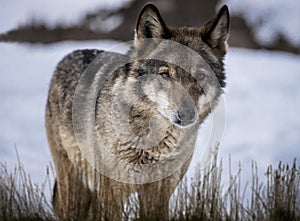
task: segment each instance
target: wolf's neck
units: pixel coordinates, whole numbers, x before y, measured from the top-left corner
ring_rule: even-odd
[[[176,150],[177,148],[180,135],[180,129],[173,126],[170,126],[165,132],[163,136],[157,140],[156,145],[150,146],[143,146],[147,141],[142,137],[137,137],[129,142],[120,142],[117,148],[115,149],[114,154],[120,159],[125,160],[130,163],[139,164],[145,164],[154,163],[169,157],[174,154],[176,154]]]

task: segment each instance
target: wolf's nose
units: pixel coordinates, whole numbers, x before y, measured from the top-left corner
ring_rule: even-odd
[[[179,110],[177,113],[176,119],[177,118],[175,122],[176,123],[181,126],[186,126],[190,124],[194,123],[195,119],[195,111],[192,109],[182,108],[184,109]]]

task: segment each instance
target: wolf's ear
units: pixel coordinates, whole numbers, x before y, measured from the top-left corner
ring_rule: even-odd
[[[218,53],[222,53],[219,55],[223,55],[226,53],[228,34],[230,21],[230,17],[228,8],[225,4],[220,10],[215,18],[214,18],[201,27],[202,39]]]
[[[142,10],[140,14],[138,19],[136,28],[135,39],[154,38],[164,38],[167,34],[167,29],[165,24],[160,14],[158,9],[152,4],[147,4]]]

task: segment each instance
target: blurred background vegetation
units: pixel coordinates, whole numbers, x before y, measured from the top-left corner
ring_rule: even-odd
[[[25,23],[21,26],[0,35],[0,41],[11,41],[50,44],[50,43],[68,40],[83,40],[108,39],[124,41],[132,40],[137,17],[139,12],[149,0],[132,0],[115,9],[99,9],[86,14],[77,24],[67,25],[58,23],[54,26],[50,26],[43,21],[34,19],[29,22]],[[214,16],[218,7],[222,3],[218,0],[210,0],[209,2],[204,0],[188,0],[188,4],[186,0],[169,0],[165,1],[153,0],[151,2],[157,5],[160,10],[163,17],[168,25],[173,26],[190,26],[199,27],[208,19]],[[300,54],[300,47],[290,43],[283,35],[278,35],[273,42],[267,44],[257,40],[254,36],[254,28],[249,26],[242,14],[234,14],[231,19],[231,26],[229,42],[229,46],[257,49],[279,50],[293,53]]]

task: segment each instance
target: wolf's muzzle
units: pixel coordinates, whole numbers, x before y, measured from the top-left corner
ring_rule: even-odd
[[[173,122],[174,123],[182,127],[185,127],[192,124],[196,121],[196,114],[194,109],[184,108],[182,108],[174,114],[172,118]]]

